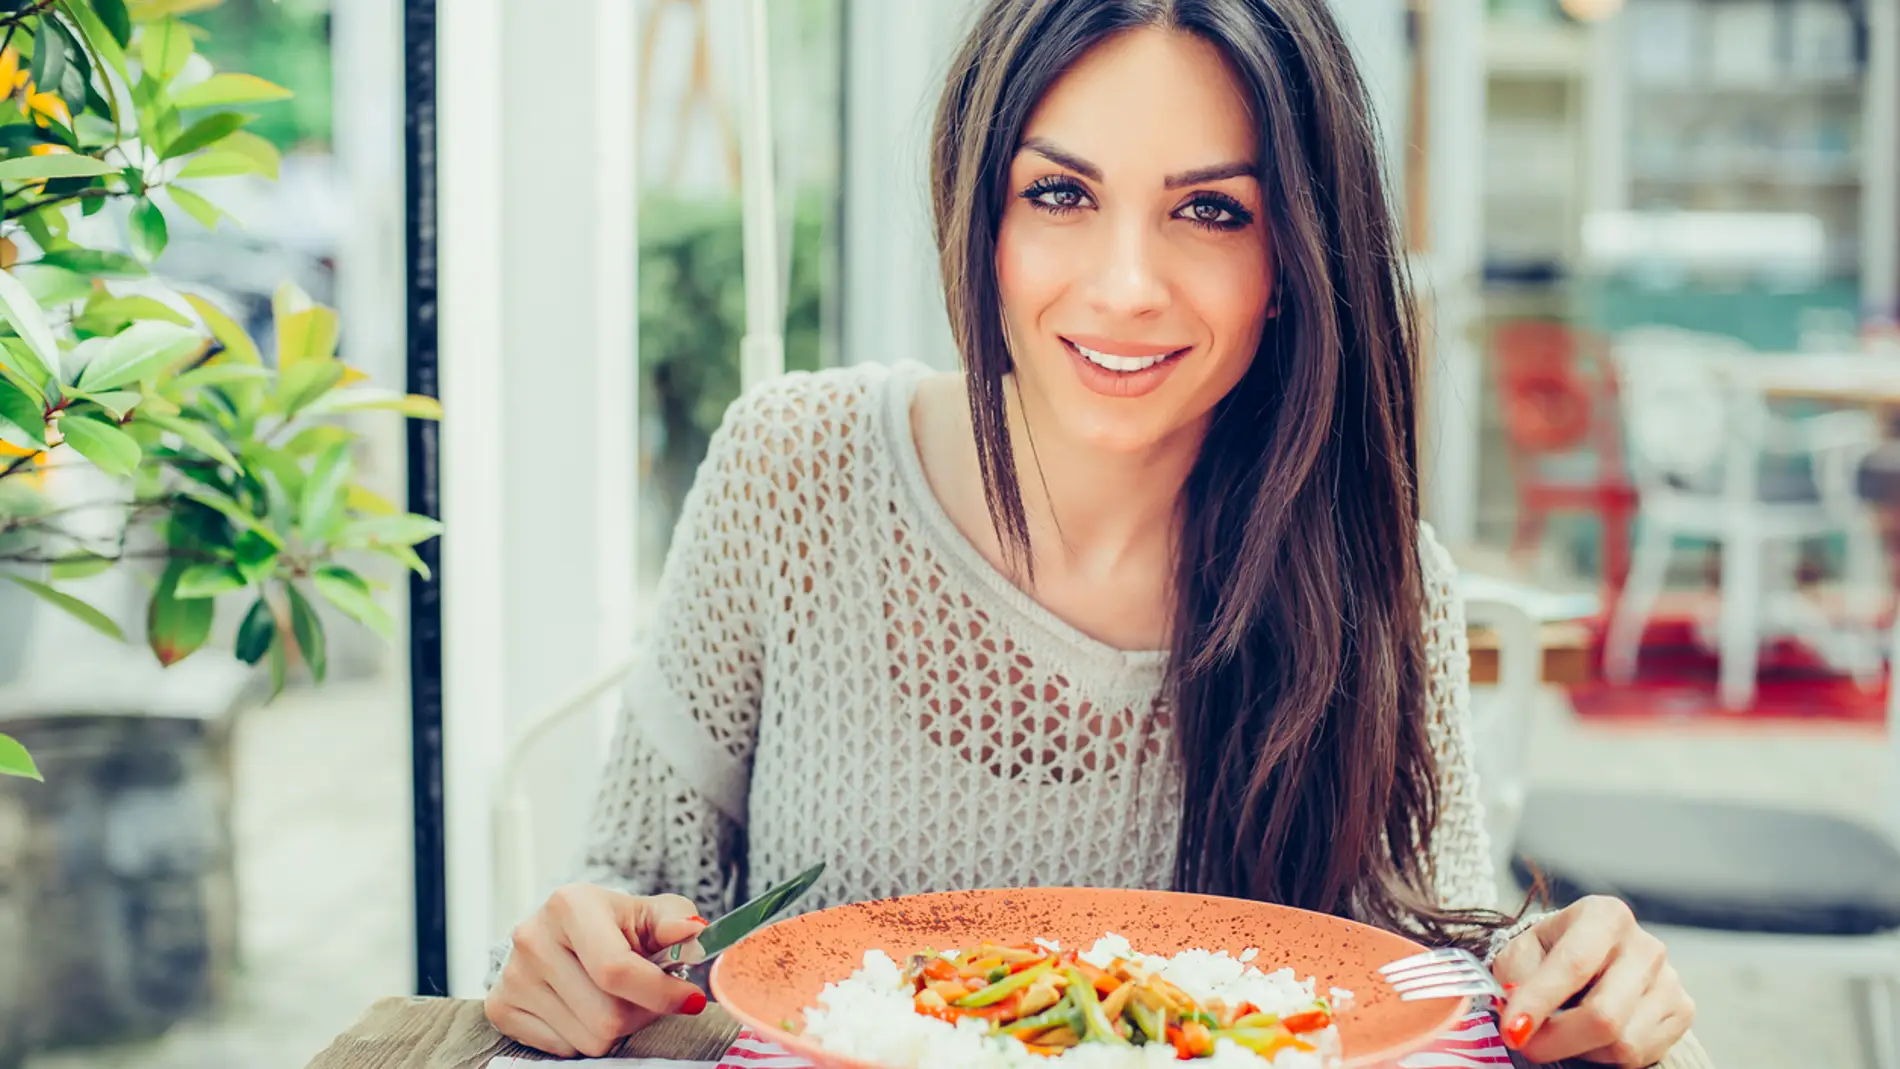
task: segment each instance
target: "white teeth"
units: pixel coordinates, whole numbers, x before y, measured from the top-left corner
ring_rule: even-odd
[[[1092,363],[1108,370],[1120,372],[1134,372],[1144,370],[1165,360],[1169,354],[1158,355],[1149,357],[1127,357],[1099,352],[1075,344],[1076,350]]]

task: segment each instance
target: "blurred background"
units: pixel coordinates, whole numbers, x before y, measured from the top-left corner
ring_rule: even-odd
[[[0,1068],[301,1066],[378,997],[418,990],[479,996],[488,947],[557,882],[579,845],[612,703],[550,714],[637,649],[675,514],[742,375],[741,119],[751,78],[738,0],[222,0],[150,0],[196,28],[200,54],[294,90],[248,126],[282,150],[280,179],[221,178],[219,201],[245,224],[172,241],[155,273],[214,291],[261,334],[284,278],[339,309],[342,354],[378,383],[442,396],[442,434],[365,420],[356,463],[366,483],[448,524],[431,578],[379,594],[399,623],[393,639],[337,628],[321,687],[294,666],[286,693],[268,703],[226,639],[167,669],[0,584],[0,727],[33,748],[50,783],[0,782]],[[1900,1064],[1900,744],[1887,726],[1900,496],[1900,3],[1895,0],[1334,0],[1373,89],[1429,335],[1421,428],[1428,514],[1465,572],[1485,781],[1507,893],[1539,874],[1559,897],[1615,888],[1666,929],[1701,1013],[1699,1032],[1725,1069]],[[969,0],[772,0],[767,34],[788,371],[898,358],[954,367],[928,235],[922,162],[931,104]],[[135,620],[147,591],[129,573],[84,580],[94,603]]]

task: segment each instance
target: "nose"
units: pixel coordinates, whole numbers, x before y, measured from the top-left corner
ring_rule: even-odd
[[[1132,216],[1118,220],[1105,220],[1105,236],[1095,268],[1089,275],[1087,295],[1093,309],[1105,316],[1125,318],[1144,318],[1159,314],[1167,305],[1169,297],[1159,239],[1146,219]]]

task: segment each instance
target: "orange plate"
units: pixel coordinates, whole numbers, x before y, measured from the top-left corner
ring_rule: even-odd
[[[1463,998],[1402,1003],[1375,971],[1381,965],[1422,950],[1419,945],[1390,933],[1331,916],[1250,901],[1165,892],[1064,888],[1037,888],[937,893],[849,905],[790,918],[753,933],[715,960],[711,981],[713,996],[734,1018],[764,1037],[828,1069],[881,1069],[831,1053],[781,1026],[784,1021],[800,1022],[826,983],[842,980],[859,967],[865,950],[880,948],[900,963],[924,948],[949,949],[986,941],[1025,942],[1039,937],[1057,940],[1066,948],[1087,948],[1107,932],[1119,933],[1143,953],[1170,954],[1194,947],[1238,953],[1252,946],[1261,950],[1254,964],[1269,970],[1289,965],[1299,977],[1316,977],[1321,993],[1334,986],[1354,992],[1354,1006],[1338,1021],[1348,1068],[1385,1066],[1426,1045],[1453,1026],[1466,1010]]]

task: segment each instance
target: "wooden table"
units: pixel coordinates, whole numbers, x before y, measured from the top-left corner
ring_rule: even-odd
[[[1565,686],[1586,682],[1592,677],[1591,658],[1592,637],[1587,626],[1580,622],[1549,622],[1541,626],[1540,636],[1543,653],[1543,681],[1547,684]],[[1497,683],[1499,671],[1498,637],[1486,628],[1474,627],[1469,630],[1470,682],[1479,685]]]
[[[358,1022],[314,1058],[306,1069],[480,1069],[498,1054],[543,1061],[553,1058],[503,1039],[486,1021],[480,1001],[436,998],[388,998],[375,1003]],[[669,1017],[624,1040],[612,1056],[662,1058],[707,1062],[720,1060],[737,1034],[739,1026],[715,1004],[698,1017]]]

